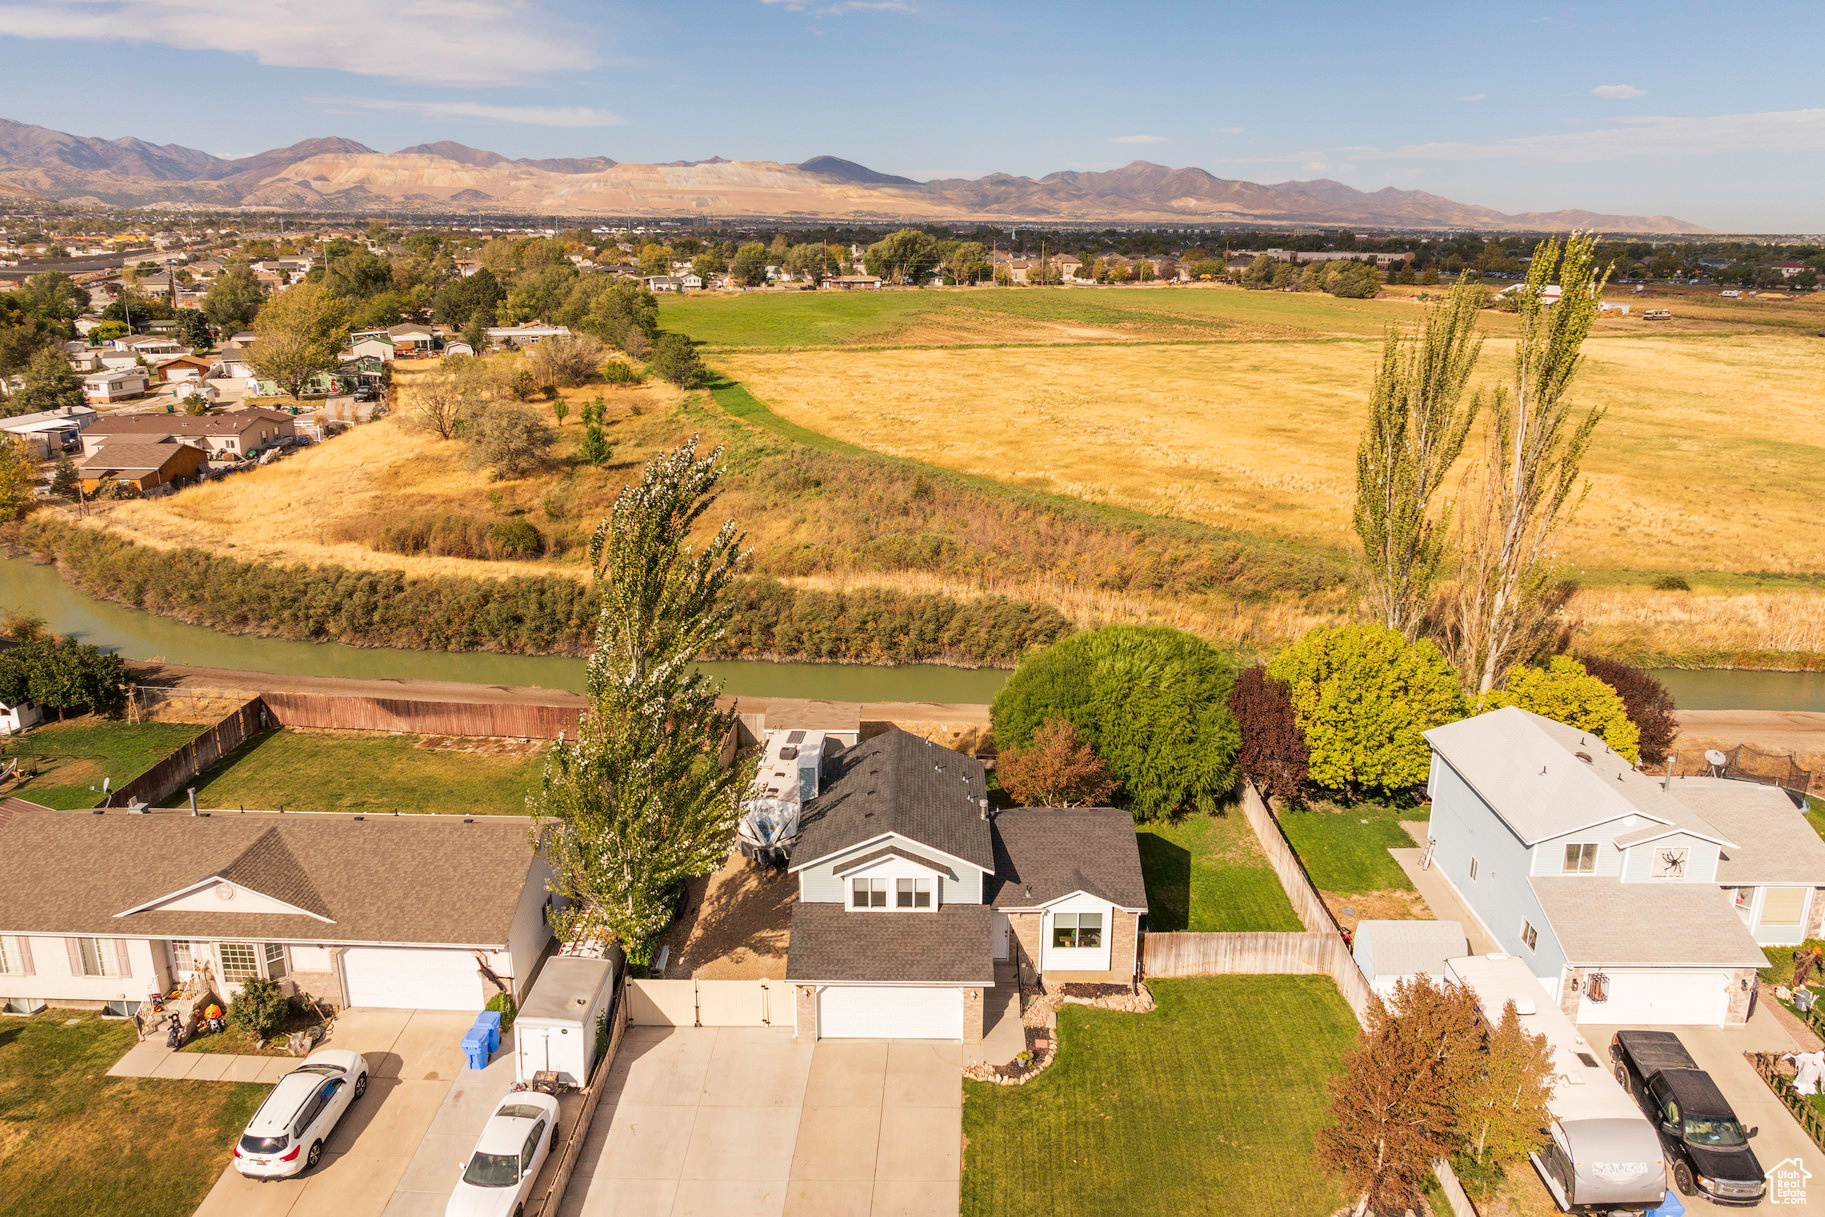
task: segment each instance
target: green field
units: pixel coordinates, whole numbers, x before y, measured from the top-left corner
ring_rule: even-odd
[[[33,1016],[0,1020],[0,1217],[188,1217],[227,1165],[234,1140],[268,1089],[264,1086],[184,1080],[107,1077],[105,1071],[136,1042],[132,1024],[53,1010]]]
[[[1303,928],[1251,830],[1238,812],[1221,815],[1189,815],[1176,822],[1152,822],[1137,827],[1137,838],[1148,895],[1148,929],[1158,932],[1298,931]]]
[[[1117,1217],[1220,1213],[1328,1217],[1344,1200],[1315,1157],[1315,1136],[1325,1121],[1326,1085],[1357,1033],[1357,1023],[1331,980],[1312,976],[1236,976],[1149,982],[1159,1009],[1143,1015],[1067,1005],[1059,1011],[1059,1057],[1045,1073],[1022,1087],[965,1081],[962,1212],[970,1217]]]
[[[1425,818],[1425,808],[1366,799],[1345,807],[1321,802],[1302,808],[1282,808],[1277,816],[1284,832],[1318,889],[1346,895],[1380,891],[1412,891],[1414,887],[1387,850],[1413,848],[1416,844],[1399,822]]]
[[[457,748],[426,748],[419,736],[310,733],[274,731],[255,738],[205,773],[198,784],[197,801],[203,807],[272,810],[524,814],[526,795],[537,787],[543,762],[541,756],[499,755],[462,749],[468,746],[490,747],[496,741],[457,741]]]
[[[21,772],[36,774],[4,792],[48,807],[69,809],[92,807],[102,802],[100,788],[106,778],[116,790],[195,737],[203,728],[199,725],[158,722],[131,723],[85,716],[65,722],[44,723],[19,736],[0,739],[0,756],[21,759]]]

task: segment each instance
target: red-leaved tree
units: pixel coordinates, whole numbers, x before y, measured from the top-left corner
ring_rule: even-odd
[[[1662,682],[1645,670],[1615,659],[1591,656],[1578,656],[1587,672],[1612,687],[1621,698],[1628,716],[1640,732],[1640,759],[1645,764],[1662,764],[1668,757],[1679,731],[1673,698]]]
[[[1309,754],[1305,737],[1297,725],[1287,685],[1269,676],[1263,664],[1240,671],[1227,703],[1240,728],[1242,740],[1237,759],[1239,773],[1254,784],[1263,797],[1296,798],[1308,781]]]
[[[1025,807],[1064,807],[1100,805],[1106,803],[1116,786],[1091,744],[1080,737],[1074,725],[1066,719],[1047,719],[1035,732],[1031,743],[1025,747],[1012,748],[998,756],[996,770],[1001,786]]]

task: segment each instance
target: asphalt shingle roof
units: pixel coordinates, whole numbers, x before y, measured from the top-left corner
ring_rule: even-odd
[[[184,454],[184,446],[173,443],[144,443],[111,441],[103,444],[80,468],[83,472],[103,473],[107,472],[136,473],[162,470],[173,461]]]
[[[990,937],[993,912],[986,904],[947,904],[933,911],[851,911],[839,903],[798,903],[793,906],[787,964],[787,980],[811,982],[886,982],[992,986],[994,975]]]
[[[986,791],[985,770],[981,761],[894,728],[826,759],[819,796],[806,805],[801,815],[801,835],[794,851],[796,869],[892,832],[992,872],[995,862],[989,825],[982,812]]]
[[[1623,883],[1614,876],[1532,877],[1530,883],[1571,966],[1649,965],[1767,967],[1766,957],[1734,909],[1730,895],[1709,883],[1661,881]]]
[[[1360,920],[1357,925],[1354,939],[1358,951],[1366,950],[1377,976],[1410,976],[1424,974],[1437,980],[1445,976],[1445,960],[1462,958],[1469,953],[1466,934],[1458,921]]]
[[[998,812],[992,821],[995,851],[995,871],[985,885],[985,902],[999,908],[1033,908],[1081,890],[1122,908],[1146,910],[1147,899],[1132,814],[1112,808],[1022,809]]]
[[[0,933],[434,944],[503,946],[532,863],[531,822],[522,817],[398,816],[220,811],[199,817],[180,810],[137,813],[21,809],[0,827]],[[194,886],[218,876],[327,917],[235,911],[231,902],[203,911],[156,910],[116,915]]]
[[[1781,789],[1733,779],[1701,777],[1674,777],[1669,791],[1729,836],[1734,843],[1723,850],[1716,873],[1718,884],[1751,885],[1797,883],[1810,886],[1825,884],[1825,841],[1813,830],[1787,793]]]

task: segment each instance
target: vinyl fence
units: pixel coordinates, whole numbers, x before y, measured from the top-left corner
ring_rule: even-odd
[[[781,980],[681,980],[637,979],[629,981],[630,1017],[634,1025],[657,1026],[744,1027],[748,1026],[793,1025],[794,1013],[792,987]]]

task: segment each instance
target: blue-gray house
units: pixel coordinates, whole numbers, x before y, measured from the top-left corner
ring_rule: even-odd
[[[1638,771],[1595,735],[1516,708],[1505,708],[1427,731],[1431,747],[1429,857],[1503,949],[1526,961],[1550,998],[1580,1022],[1711,1025],[1744,1022],[1751,1008],[1764,945],[1796,944],[1817,933],[1825,911],[1825,844],[1784,790],[1729,779],[1656,777]]]

